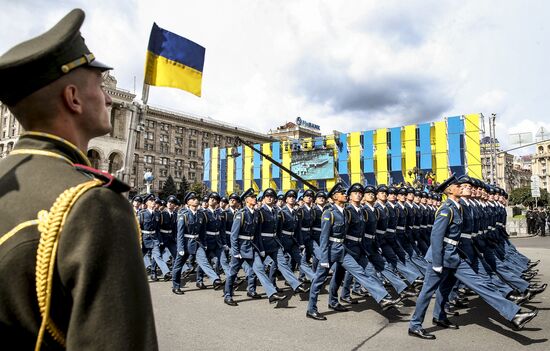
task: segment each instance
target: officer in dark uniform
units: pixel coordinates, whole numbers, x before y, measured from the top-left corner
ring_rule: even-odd
[[[132,199],[132,205],[136,214],[141,210],[141,207],[143,203],[143,200],[141,196],[137,195]]]
[[[414,220],[414,211],[405,201],[408,192],[407,188],[403,187],[398,190],[397,200],[398,199],[397,205],[395,209],[397,214],[396,237],[398,243],[401,247],[408,255],[407,259],[416,266],[419,271],[424,275],[427,268],[427,263],[423,258],[418,255],[419,251],[414,242],[411,232],[411,224]]]
[[[300,220],[298,215],[298,211],[294,209],[295,201],[296,203],[297,194],[295,190],[290,190],[285,193],[284,198],[286,203],[278,213],[278,237],[284,249],[284,252],[296,263],[300,265],[300,270],[308,279],[312,280],[315,274],[309,265],[302,258],[302,253],[299,251],[305,248],[303,241],[300,225]],[[273,276],[274,267],[272,264],[272,271],[271,276]]]
[[[312,190],[308,189],[302,194],[303,203],[298,210],[298,216],[299,216],[302,240],[304,246],[304,250],[302,256],[302,264],[307,264],[311,261],[314,256],[313,249],[312,231],[313,221],[313,201],[315,194]],[[300,280],[305,281],[307,279],[304,273],[300,271]]]
[[[272,188],[268,188],[263,192],[264,203],[258,211],[259,215],[259,220],[257,236],[258,236],[258,246],[263,257],[273,259],[272,267],[276,267],[296,293],[304,293],[308,291],[296,277],[293,272],[285,256],[284,248],[277,235],[279,211],[274,208],[276,193]],[[255,298],[258,294],[249,292],[248,296]],[[270,276],[273,283],[275,286],[275,276]]]
[[[0,57],[0,101],[10,109],[24,129],[11,153],[0,161],[0,262],[0,334],[4,348],[28,349],[81,349],[93,341],[93,349],[113,349],[158,350],[151,300],[139,248],[139,231],[132,207],[122,194],[131,188],[110,175],[92,168],[86,154],[90,139],[107,134],[111,129],[108,109],[112,100],[103,90],[102,72],[110,68],[97,61],[85,44],[79,30],[84,20],[84,12],[78,9],[70,12],[48,32],[14,47]],[[30,22],[20,19],[19,26]],[[12,30],[24,31],[23,27]],[[12,275],[16,269],[17,279]]]
[[[534,213],[532,209],[528,209],[526,213],[527,229],[528,234],[532,234],[535,232],[534,229]]]
[[[425,255],[428,249],[429,244],[426,240],[424,233],[424,228],[422,228],[423,214],[423,210],[421,206],[421,196],[422,192],[418,190],[415,190],[414,195],[413,201],[413,205],[415,209],[415,220],[413,228],[413,233],[418,247],[423,255]]]
[[[165,281],[170,280],[171,277],[169,268],[163,260],[160,247],[164,244],[160,233],[160,212],[154,210],[156,199],[154,195],[150,194],[145,200],[147,207],[146,209],[139,212],[138,217],[142,235],[142,239],[145,255],[150,256],[152,260],[151,269],[151,280],[156,281],[158,280],[157,273],[157,264],[163,275],[162,277]]]
[[[167,205],[165,209],[161,212],[160,221],[160,235],[162,239],[163,245],[169,252],[173,261],[177,254],[177,246],[176,242],[177,232],[177,214],[175,210],[176,206],[179,204],[179,200],[174,195],[170,195],[167,199]]]
[[[234,284],[237,274],[244,262],[245,262],[251,267],[263,286],[271,304],[285,299],[287,297],[278,294],[276,289],[265,272],[261,256],[262,253],[257,244],[258,240],[257,236],[259,219],[259,213],[254,208],[256,204],[256,197],[252,188],[250,188],[241,195],[241,201],[245,205],[235,216],[231,232],[231,253],[230,274],[226,280],[224,294],[224,303],[231,306],[239,305],[232,298],[233,294]]]
[[[204,215],[204,230],[200,231],[200,240],[203,241],[206,260],[213,263],[211,265],[216,272],[221,265],[221,254],[223,250],[223,243],[221,237],[224,233],[223,223],[221,216],[221,210],[218,206],[221,196],[216,192],[211,192],[208,196],[208,208],[206,209],[198,210]],[[196,272],[197,279],[196,286],[201,289],[205,289],[206,287],[203,281],[204,279],[204,272],[199,266]],[[217,277],[214,285],[216,289],[221,288],[221,280]],[[226,273],[226,276],[229,272],[229,269]]]
[[[187,204],[188,208],[179,212],[177,222],[177,249],[178,253],[173,266],[172,280],[173,284],[172,293],[179,295],[185,293],[181,289],[181,273],[184,264],[191,255],[195,255],[196,261],[205,274],[209,276],[212,280],[215,288],[222,283],[219,277],[210,265],[206,257],[204,232],[205,224],[204,214],[199,211],[199,203],[198,198],[195,192],[189,192],[184,199]]]
[[[320,246],[321,222],[322,216],[327,200],[327,193],[324,191],[318,191],[315,196],[315,203],[312,209],[312,222],[311,235],[313,252],[312,265],[312,269],[316,271],[319,260],[321,256]]]

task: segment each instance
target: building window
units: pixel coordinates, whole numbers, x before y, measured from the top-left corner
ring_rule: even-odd
[[[205,132],[203,134],[203,138],[204,140],[208,140],[209,138],[209,133]]]
[[[156,127],[155,126],[155,121],[151,120],[147,120],[146,123],[147,123],[147,127],[152,128]]]
[[[180,148],[175,148],[175,154],[178,155],[182,155],[183,153],[182,154],[182,149]]]
[[[175,177],[178,178],[182,178],[182,171],[178,170],[176,171],[175,172]],[[179,189],[179,184],[178,187]]]
[[[151,155],[145,155],[144,158],[144,162],[150,164],[154,163],[154,157]]]
[[[221,136],[220,135],[216,135],[215,138],[215,140],[219,142],[221,140]]]
[[[169,131],[170,129],[170,125],[168,124],[162,123],[161,125],[161,129],[165,131]]]
[[[195,180],[196,178],[196,173],[194,172],[190,172],[189,171],[188,176],[190,180]]]
[[[154,140],[154,133],[152,132],[145,132],[145,139],[150,140]]]
[[[145,167],[144,170],[144,172],[152,172],[152,168],[150,167]]]
[[[183,138],[181,137],[176,137],[175,140],[176,145],[182,145],[183,143]]]
[[[189,147],[191,147],[195,148],[197,145],[197,144],[196,140],[189,140]]]
[[[226,139],[226,143],[229,144],[233,143],[232,142],[232,138],[231,137],[227,137]]]
[[[190,130],[190,135],[193,136],[195,136],[197,134],[197,130],[193,129]]]
[[[148,151],[152,151],[153,149],[153,144],[146,144],[148,143],[144,144],[144,149]]]
[[[197,152],[194,150],[189,150],[189,156],[191,157],[195,157],[197,156]]]
[[[169,145],[167,144],[161,144],[160,147],[160,151],[161,153],[165,153],[168,154],[169,152]]]
[[[168,173],[168,170],[164,169],[161,169],[160,171],[160,175],[163,177],[167,177]]]
[[[161,157],[161,164],[164,165],[169,165],[169,158]]]
[[[175,166],[179,168],[183,167],[183,160],[181,159],[176,159],[175,162]]]
[[[202,148],[204,149],[209,148],[209,143],[205,142],[202,143]]]
[[[196,168],[196,164],[198,164],[194,161],[192,161],[189,163],[189,167],[192,169],[195,169]]]
[[[176,133],[179,134],[183,134],[184,130],[184,128],[182,127],[177,127],[176,129]]]

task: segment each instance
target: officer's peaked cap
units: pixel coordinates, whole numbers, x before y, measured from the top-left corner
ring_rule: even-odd
[[[454,173],[434,190],[440,193],[441,193],[448,187],[456,183],[457,183],[458,180]]]
[[[346,189],[341,182],[338,182],[332,187],[328,194],[328,196],[329,198],[333,196],[334,194],[339,193],[345,193],[346,191]]]
[[[348,188],[347,193],[348,197],[352,192],[357,192],[364,193],[364,188],[362,184],[360,183],[354,183]]]
[[[75,9],[70,12],[48,31],[38,36],[14,46],[0,57],[0,100],[8,105],[14,105],[22,99],[53,82],[78,67],[92,67],[104,71],[112,68],[97,61],[86,45],[80,31],[85,15],[81,9]]]

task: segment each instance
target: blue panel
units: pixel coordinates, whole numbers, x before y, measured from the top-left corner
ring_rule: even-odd
[[[431,125],[432,124],[428,123],[418,125],[419,130],[420,146],[420,168],[423,170],[432,170],[432,162],[431,141],[431,137],[430,133],[431,129]]]
[[[210,180],[211,160],[211,150],[212,149],[208,148],[204,150],[204,166],[203,179],[204,181],[208,181]]]
[[[461,139],[464,132],[464,126],[463,122],[459,116],[449,117],[447,120],[447,130],[449,153],[449,167],[463,166],[461,154]]]
[[[339,139],[340,143],[338,157],[338,172],[341,179],[347,187],[350,185],[349,183],[348,160],[349,157],[348,152],[348,146],[347,135],[343,133],[339,135]]]
[[[374,171],[374,160],[373,131],[364,131],[363,134],[363,171],[366,184],[376,184],[376,181]]]
[[[243,146],[238,146],[237,149],[239,156],[235,158],[235,179],[236,183],[242,191],[243,183]]]
[[[391,148],[389,150],[391,157],[391,168],[392,172],[401,172],[402,166],[401,130],[401,127],[397,127],[395,128],[391,128],[390,131]]]
[[[220,186],[220,190],[219,192],[221,196],[225,196],[226,194],[227,180],[227,149],[223,148],[225,149],[220,149],[219,175],[220,183],[219,188]]]
[[[314,148],[319,149],[323,147],[323,137],[315,137],[314,140]]]
[[[257,185],[261,187],[261,174],[262,156],[258,153],[254,151],[253,158],[253,178]],[[261,150],[261,145],[259,144],[254,144],[254,147],[259,150]]]

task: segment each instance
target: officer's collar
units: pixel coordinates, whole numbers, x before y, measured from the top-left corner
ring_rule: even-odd
[[[294,209],[287,204],[285,204],[285,207],[291,212],[289,213],[293,213]]]
[[[341,212],[343,213],[344,209],[344,207],[341,207],[339,206],[335,203],[332,205]]]
[[[361,209],[361,208],[360,206],[356,206],[352,203],[350,203],[350,207],[351,205],[358,213]]]
[[[261,205],[267,209],[272,212],[274,209],[273,207],[268,205],[264,203],[265,204]]]
[[[380,200],[376,200],[376,203],[380,204],[381,206],[386,207],[386,203],[385,203]]]
[[[372,206],[368,203],[369,202],[365,203],[366,207],[367,205],[371,211],[374,211],[374,207]]]
[[[317,204],[315,205],[322,211],[323,211],[323,207],[321,205]]]
[[[457,202],[454,200],[450,198],[447,199],[452,202],[457,208],[458,209],[462,208],[461,207],[461,205]]]
[[[15,145],[14,150],[38,150],[51,152],[57,154],[62,158],[65,158],[69,163],[76,164],[82,164],[91,167],[91,163],[84,153],[73,144],[66,140],[58,136],[51,134],[40,132],[27,131],[21,134],[16,145]]]
[[[470,206],[470,200],[466,199],[468,198],[463,197],[462,196],[460,200],[464,202],[465,205]]]
[[[400,202],[396,202],[401,206],[399,207],[404,208],[404,204]]]

